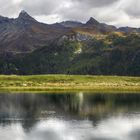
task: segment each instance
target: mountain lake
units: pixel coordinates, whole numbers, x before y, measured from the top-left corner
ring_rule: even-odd
[[[115,94],[85,93],[81,92],[77,93],[72,93],[57,93],[43,94],[22,93],[18,94],[18,93],[13,94],[9,93],[1,93],[0,96],[0,140],[140,140],[140,94]]]

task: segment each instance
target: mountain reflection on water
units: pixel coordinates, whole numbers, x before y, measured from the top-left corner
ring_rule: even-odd
[[[140,94],[86,94],[82,93],[52,94],[0,94],[0,139],[5,140],[62,140],[140,140]]]

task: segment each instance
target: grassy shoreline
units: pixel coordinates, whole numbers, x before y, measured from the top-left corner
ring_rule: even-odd
[[[140,93],[140,77],[136,77],[118,76],[101,76],[77,75],[38,75],[22,76],[10,75],[12,76],[0,75],[0,92],[60,92],[79,91],[92,92],[109,93],[107,92],[116,93],[120,92],[129,93]]]

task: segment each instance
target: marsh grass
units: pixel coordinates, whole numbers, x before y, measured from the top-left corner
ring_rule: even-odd
[[[81,91],[100,92],[135,92],[140,93],[140,77],[136,77],[118,76],[103,76],[75,75],[38,75],[22,76],[10,75],[12,76],[1,75],[0,78],[0,91],[3,92],[26,92],[31,91],[35,92],[58,91]]]

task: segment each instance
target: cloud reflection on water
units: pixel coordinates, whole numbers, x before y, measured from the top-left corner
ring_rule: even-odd
[[[26,130],[22,127],[22,123],[19,122],[10,124],[5,126],[0,126],[0,139],[5,140],[12,140],[10,139],[17,140],[140,140],[140,115],[138,115],[134,117],[132,116],[127,117],[125,116],[113,117],[100,121],[97,126],[93,126],[91,121],[87,120],[81,121],[71,120],[67,121],[62,119],[55,118],[51,118],[46,120],[41,120],[36,123],[31,129],[26,132]]]

